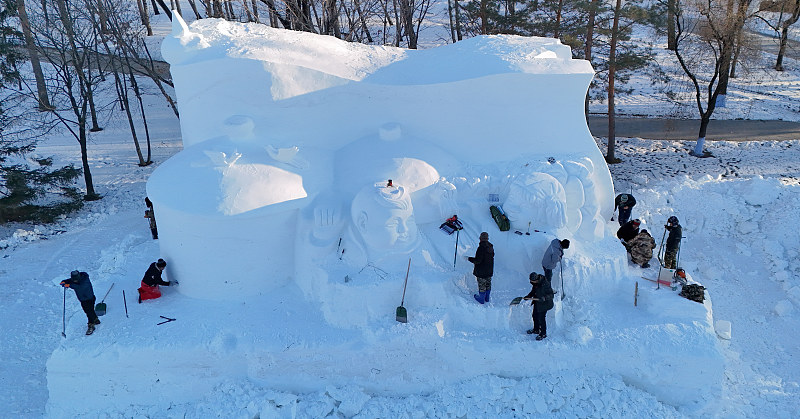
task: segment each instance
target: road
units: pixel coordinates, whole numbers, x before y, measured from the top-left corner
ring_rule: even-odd
[[[767,141],[800,140],[800,123],[775,120],[712,120],[709,124],[706,136],[707,141],[723,140],[732,141]],[[615,121],[616,137],[633,137],[649,139],[684,140],[697,140],[700,125],[700,121],[696,119],[664,119],[658,118],[624,117],[618,116]],[[588,120],[589,129],[594,137],[608,137],[608,119],[606,115],[589,115]]]

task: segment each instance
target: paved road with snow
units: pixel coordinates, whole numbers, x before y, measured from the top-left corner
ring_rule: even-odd
[[[796,140],[800,139],[800,123],[796,122],[773,120],[712,120],[709,124],[706,139],[710,141],[720,140],[733,141],[769,141]],[[670,140],[697,140],[700,125],[700,121],[695,119],[658,119],[638,117],[617,117],[615,123],[616,137]],[[608,120],[606,115],[590,115],[588,119],[589,128],[594,137],[608,137]]]

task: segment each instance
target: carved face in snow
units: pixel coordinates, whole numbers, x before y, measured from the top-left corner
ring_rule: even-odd
[[[417,242],[418,236],[418,230],[413,214],[413,207],[409,195],[402,186],[387,187],[383,184],[376,185],[363,188],[355,197],[352,203],[351,214],[356,229],[362,237],[370,253],[389,251],[390,252],[402,252],[413,249]]]

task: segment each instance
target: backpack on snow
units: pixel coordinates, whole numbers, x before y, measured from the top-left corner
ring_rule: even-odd
[[[450,235],[455,231],[463,229],[462,223],[458,219],[456,214],[452,217],[447,219],[444,223],[440,225],[440,229]]]
[[[490,206],[490,210],[492,217],[495,221],[500,231],[508,231],[510,228],[510,222],[508,218],[505,214],[501,207],[495,205]]]

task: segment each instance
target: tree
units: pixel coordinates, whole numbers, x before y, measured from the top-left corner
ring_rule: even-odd
[[[607,162],[612,163],[620,162],[615,156],[615,99],[617,93],[627,93],[631,90],[626,90],[617,85],[618,80],[621,84],[627,81],[632,73],[649,65],[652,59],[651,47],[631,42],[631,35],[634,26],[648,23],[652,15],[652,9],[642,8],[636,1],[628,1],[623,5],[622,0],[616,0],[612,13],[610,30],[603,27],[598,28],[598,32],[608,35],[608,43],[607,62],[596,67],[600,70],[599,83],[603,82],[605,73],[606,92],[608,103],[608,147],[606,157]],[[604,67],[606,73],[601,72]]]
[[[88,148],[90,128],[95,128],[97,118],[92,117],[95,110],[102,112],[109,109],[110,103],[96,107],[94,101],[98,88],[102,87],[101,82],[103,77],[98,70],[101,63],[97,59],[98,55],[99,41],[104,35],[99,32],[91,22],[94,18],[84,4],[78,4],[64,0],[54,0],[46,5],[56,9],[47,11],[58,19],[30,19],[39,53],[50,65],[51,71],[46,72],[45,76],[50,78],[49,84],[55,86],[51,101],[52,109],[51,114],[67,132],[75,138],[80,145],[82,172],[86,189],[84,200],[94,200],[102,198],[95,191],[88,158]]]
[[[16,0],[17,10],[21,28],[24,36],[26,49],[31,63],[36,82],[38,98],[38,108],[43,111],[50,110],[51,107],[38,52],[36,48],[27,13],[24,0]],[[12,0],[6,0],[7,5],[13,4]]]
[[[775,71],[784,71],[783,62],[788,41],[789,28],[797,22],[800,17],[800,0],[777,0],[772,2],[762,1],[760,4],[760,8],[759,12],[766,11],[778,14],[777,22],[773,23],[768,19],[757,14],[756,16],[762,20],[769,26],[778,33],[780,41],[775,67]]]
[[[680,5],[678,0],[667,0],[667,38],[668,44],[667,49],[675,52],[676,46],[676,38],[677,40],[675,21],[675,17]]]
[[[697,157],[706,157],[711,155],[704,148],[707,129],[712,115],[717,105],[719,96],[724,94],[729,78],[729,71],[736,44],[737,34],[741,29],[750,0],[707,0],[696,5],[700,18],[697,22],[700,26],[695,35],[685,27],[685,21],[682,17],[684,9],[677,11],[675,19],[677,33],[675,54],[682,69],[691,82],[695,92],[695,100],[701,121],[696,145],[690,154]],[[705,80],[705,85],[701,86],[701,80]]]
[[[16,66],[23,58],[16,52],[22,47],[24,35],[8,22],[17,16],[19,9],[13,0],[3,0],[0,4],[0,182],[0,223],[30,220],[48,222],[65,213],[81,207],[80,195],[73,185],[74,180],[81,172],[71,165],[53,169],[51,158],[27,158],[35,149],[35,140],[46,130],[47,124],[26,100],[27,96],[12,86],[21,82],[21,76]],[[36,97],[35,105],[42,105]]]
[[[126,9],[126,5],[111,1],[97,0],[86,0],[89,10],[96,11],[95,16],[105,15],[108,17],[104,32],[107,36],[103,42],[105,57],[109,62],[111,72],[114,78],[117,95],[122,108],[125,111],[140,166],[146,166],[152,163],[149,131],[140,88],[136,79],[135,63],[142,69],[152,69],[152,59],[148,56],[149,62],[141,57],[139,50],[143,48],[145,44],[141,33],[131,29],[134,18],[132,10]],[[143,156],[137,133],[136,125],[129,96],[129,90],[132,90],[138,102],[147,144],[147,155]],[[102,29],[98,22],[94,21],[95,30]],[[160,86],[160,81],[157,77],[153,77],[156,84]],[[173,100],[169,102],[174,105]]]
[[[788,19],[784,20],[781,26],[781,34],[779,50],[775,67],[776,71],[783,71],[783,59],[788,41],[788,31],[789,27],[797,22],[800,17],[800,0],[795,0],[794,6]]]

